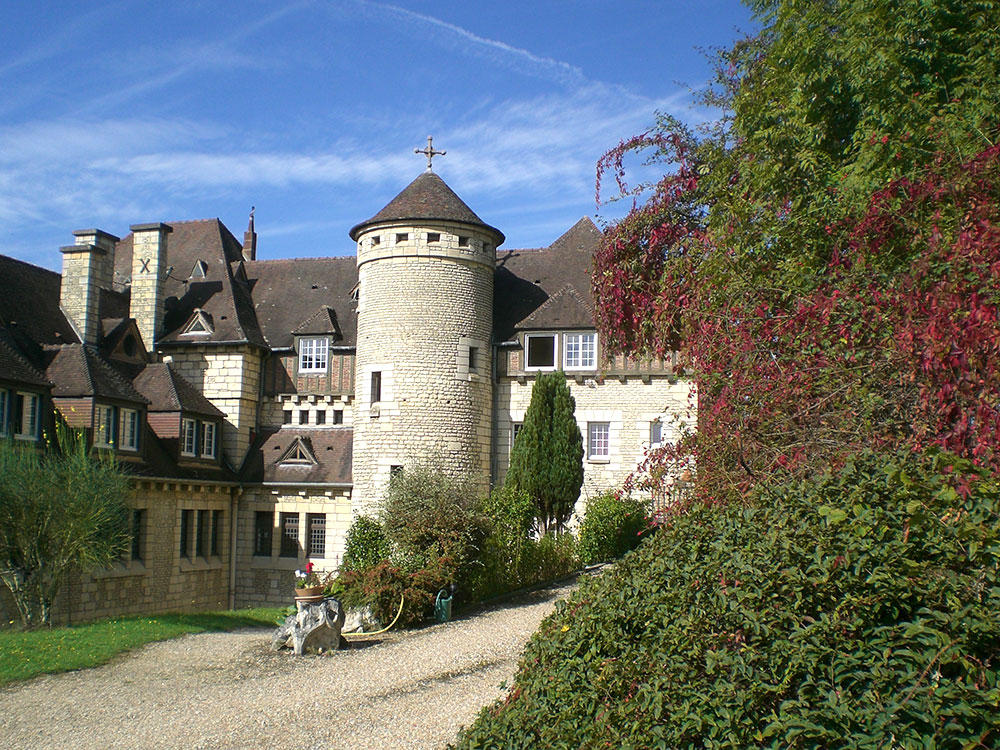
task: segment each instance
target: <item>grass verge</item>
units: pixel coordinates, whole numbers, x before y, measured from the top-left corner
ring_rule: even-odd
[[[274,627],[285,608],[258,608],[219,612],[166,614],[150,616],[123,617],[70,627],[42,629],[25,632],[13,630],[0,631],[0,686],[42,675],[92,667],[108,662],[118,654],[145,644],[193,633],[226,631],[249,627]]]

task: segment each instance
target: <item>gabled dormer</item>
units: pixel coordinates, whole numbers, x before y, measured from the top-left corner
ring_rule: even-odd
[[[301,466],[312,467],[318,463],[311,447],[311,441],[306,437],[300,436],[296,436],[288,447],[278,460],[277,463],[285,466]]]
[[[198,389],[178,373],[167,363],[150,363],[134,380],[135,387],[150,401],[148,419],[151,428],[172,455],[173,459],[181,462],[218,464],[221,456],[221,439],[225,415],[201,394]]]
[[[97,349],[89,345],[74,344],[61,347],[54,353],[45,374],[53,384],[53,403],[68,426],[86,428],[95,448],[114,451],[122,456],[138,456],[143,448],[141,439],[148,401],[127,379],[102,357]]]
[[[141,365],[149,361],[149,355],[144,345],[141,334],[135,321],[130,318],[109,318],[101,321],[102,325],[102,342],[100,348],[102,355],[109,360],[123,363],[129,365]]]
[[[50,399],[51,383],[32,365],[5,328],[0,327],[0,440],[11,436],[17,440],[32,442],[40,441],[50,421],[51,410]]]
[[[214,326],[212,316],[200,308],[196,308],[188,320],[182,327],[180,333],[182,336],[189,337],[210,336],[214,331]]]

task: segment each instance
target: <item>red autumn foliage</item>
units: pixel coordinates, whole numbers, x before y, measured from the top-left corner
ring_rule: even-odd
[[[826,267],[802,271],[807,280],[796,289],[759,285],[736,294],[718,295],[717,274],[703,272],[707,263],[725,261],[725,231],[710,233],[695,206],[699,172],[679,143],[674,145],[680,170],[655,189],[653,197],[608,231],[595,263],[594,290],[599,303],[599,326],[606,344],[617,350],[641,349],[659,354],[678,346],[691,362],[699,400],[698,435],[651,456],[632,484],[656,479],[671,462],[696,457],[699,495],[719,499],[738,497],[765,480],[807,474],[839,463],[858,450],[874,446],[920,450],[935,446],[967,458],[991,472],[1000,472],[997,432],[1000,427],[1000,226],[1000,146],[992,147],[957,165],[940,158],[919,179],[894,181],[875,194],[853,222],[816,220],[830,238]],[[627,144],[621,144],[601,165],[618,170]]]

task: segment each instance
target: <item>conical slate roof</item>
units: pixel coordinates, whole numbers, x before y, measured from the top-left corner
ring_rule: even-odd
[[[497,229],[484,223],[438,175],[432,172],[424,172],[412,182],[380,211],[369,219],[358,224],[350,230],[350,238],[355,241],[365,228],[378,223],[420,220],[442,220],[458,222],[483,228],[495,235],[497,246],[503,242],[505,236]]]

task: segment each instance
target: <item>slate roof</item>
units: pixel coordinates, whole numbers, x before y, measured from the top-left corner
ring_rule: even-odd
[[[571,285],[567,284],[516,325],[518,329],[544,330],[561,329],[590,328],[594,325],[594,312],[592,307],[584,297]]]
[[[141,441],[142,450],[141,455],[133,457],[123,453],[118,454],[118,459],[126,471],[134,475],[161,478],[174,478],[188,480],[236,481],[236,475],[228,466],[204,461],[180,461],[176,460],[178,439],[163,440],[156,435],[146,422],[144,423]]]
[[[61,278],[60,274],[5,256],[0,256],[0,326],[8,327],[15,338],[27,338],[40,345],[70,343],[79,343],[79,338],[59,307]]]
[[[234,275],[234,266],[238,267],[242,259],[242,245],[218,219],[170,222],[172,230],[167,236],[167,266],[172,268],[164,283],[165,306],[166,310],[162,334],[156,342],[166,344],[192,340],[181,336],[180,330],[198,307],[213,317],[214,329],[208,336],[198,336],[197,343],[243,342],[264,346],[265,342],[254,314],[252,298],[245,282]],[[131,283],[133,235],[129,234],[115,245],[115,283],[123,290]],[[192,273],[199,261],[204,263],[205,275]]]
[[[355,346],[357,325],[356,304],[351,298],[351,292],[359,280],[354,256],[340,257],[287,259],[247,262],[245,267],[253,297],[256,316],[265,339],[272,348],[291,348],[294,344],[293,332],[319,312],[323,306],[332,308],[341,337],[332,341],[334,346]]]
[[[601,231],[585,216],[547,248],[498,251],[494,288],[494,337],[497,342],[511,340],[519,328],[590,328],[594,327],[591,288],[592,259],[601,237]],[[584,309],[589,310],[589,320],[584,313]]]
[[[239,474],[241,482],[293,483],[309,482],[331,484],[352,484],[352,458],[353,430],[348,427],[338,427],[315,429],[285,427],[264,431],[257,437]],[[286,453],[296,439],[301,439],[310,453],[316,458],[316,464],[283,464],[277,463]]]
[[[301,323],[291,332],[296,335],[313,334],[321,334],[325,333],[334,334],[334,338],[340,338],[340,333],[335,310],[331,307],[327,305],[322,305],[316,312]]]
[[[153,363],[146,366],[133,382],[134,387],[150,402],[148,412],[175,412],[182,411],[204,416],[225,417],[224,413],[217,408],[190,383],[166,363]]]
[[[22,384],[29,386],[41,386],[47,389],[52,384],[31,363],[23,354],[6,328],[0,327],[0,380]]]
[[[458,222],[478,226],[487,230],[493,234],[498,245],[504,241],[504,234],[497,229],[484,223],[438,175],[432,172],[424,172],[414,180],[379,212],[369,219],[354,226],[349,233],[352,240],[356,240],[365,228],[377,223],[419,220],[441,220]]]
[[[61,347],[49,353],[52,357],[46,371],[46,376],[54,385],[52,395],[58,398],[93,397],[113,399],[142,404],[146,404],[150,401],[137,391],[128,380],[102,359],[95,348],[89,345],[72,344]]]

